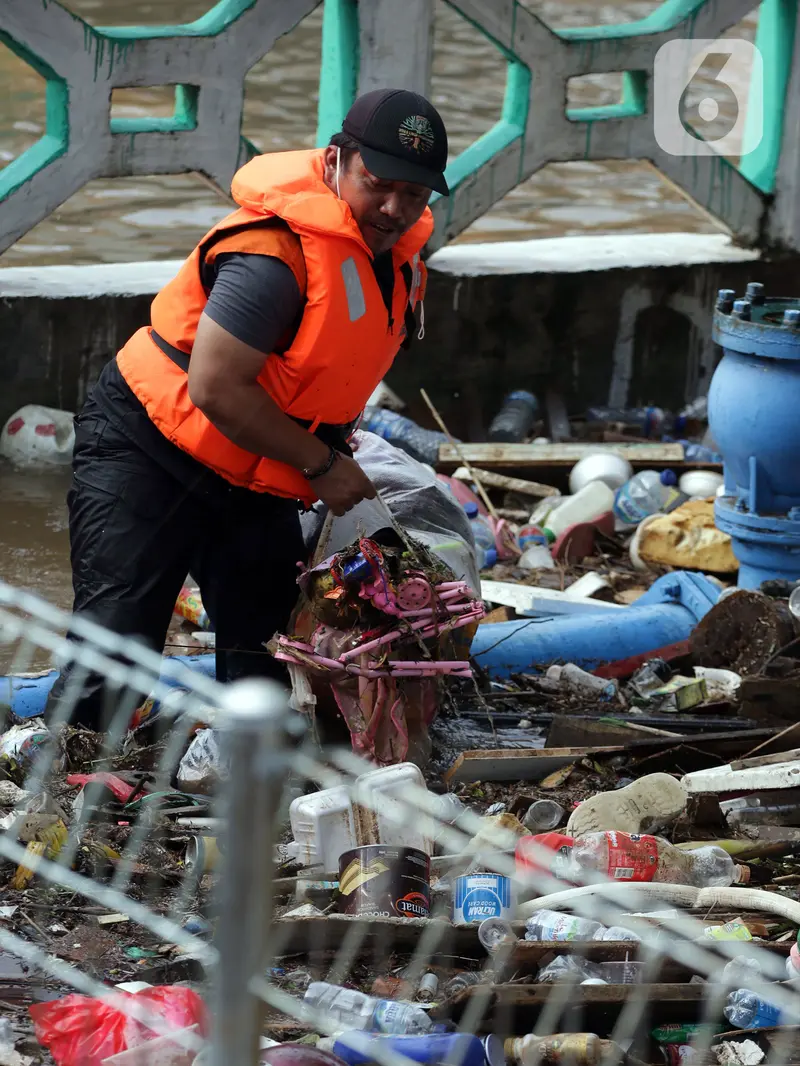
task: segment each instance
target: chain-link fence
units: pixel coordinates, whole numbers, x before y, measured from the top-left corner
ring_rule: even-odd
[[[349,1062],[400,1066],[411,1061],[470,1066],[549,1063],[724,1063],[795,1062],[800,1007],[787,963],[800,920],[795,888],[746,880],[743,855],[709,874],[689,851],[650,852],[657,880],[631,883],[633,868],[609,866],[559,853],[559,839],[522,837],[514,816],[478,814],[409,764],[377,770],[343,746],[322,747],[280,688],[259,681],[220,686],[193,665],[160,656],[0,584],[3,728],[0,955],[26,966],[25,975],[6,981],[0,965],[0,997],[19,1036],[34,1002],[58,1002],[73,991],[111,1004],[140,1021],[138,1057],[119,1062],[193,1063],[197,1054],[213,1066],[241,1066],[294,1054],[306,1063],[326,1049]],[[133,979],[154,986],[193,986],[205,1002],[208,1017],[178,1026],[153,1000],[119,993]],[[101,678],[105,713],[103,733],[90,733],[71,722],[77,695],[90,675]],[[52,671],[68,669],[68,683],[46,720],[19,717],[28,687],[52,684]],[[191,746],[214,753],[214,772],[199,791],[181,787],[183,763]],[[14,728],[31,743],[7,747]],[[754,994],[731,1003],[737,988]]]

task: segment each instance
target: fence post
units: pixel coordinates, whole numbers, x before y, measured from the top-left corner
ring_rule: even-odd
[[[221,750],[229,769],[220,797],[220,813],[227,825],[217,899],[219,911],[215,938],[219,953],[213,1008],[211,1051],[211,1066],[250,1066],[258,1060],[258,1042],[261,1031],[263,1003],[250,989],[251,978],[263,975],[267,959],[267,935],[272,914],[273,854],[282,793],[288,772],[287,747],[288,694],[276,683],[249,679],[230,686],[220,727]]]
[[[359,21],[360,65],[358,90],[360,94],[379,88],[406,88],[427,96],[430,89],[433,31],[433,0],[370,0],[358,5]]]

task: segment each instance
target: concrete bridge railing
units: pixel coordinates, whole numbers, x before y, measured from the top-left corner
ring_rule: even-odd
[[[447,174],[453,195],[433,201],[437,222],[433,249],[447,242],[548,161],[647,159],[744,244],[795,251],[800,248],[800,200],[796,193],[800,161],[800,35],[796,34],[797,0],[762,0],[756,45],[763,58],[763,138],[738,166],[717,154],[685,156],[664,151],[654,135],[653,68],[658,48],[675,38],[715,39],[750,12],[754,0],[666,0],[650,17],[623,25],[553,30],[517,0],[446,0],[449,5],[493,42],[507,62],[505,101],[501,121],[451,161]],[[46,79],[47,118],[45,136],[0,172],[0,253],[92,179],[102,177],[201,172],[226,193],[235,169],[256,151],[240,133],[245,73],[319,4],[320,0],[220,0],[202,17],[186,25],[94,28],[68,10],[68,0],[1,0],[0,40]],[[317,143],[326,143],[358,91],[397,84],[425,92],[431,79],[432,0],[325,0]],[[160,85],[175,86],[175,110],[170,118],[111,119],[112,89]],[[566,109],[566,83],[571,77],[621,72],[624,92],[620,104],[599,108]]]

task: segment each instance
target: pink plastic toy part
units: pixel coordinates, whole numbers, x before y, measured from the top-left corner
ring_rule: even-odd
[[[415,611],[429,607],[433,597],[433,593],[430,585],[423,577],[412,577],[399,584],[397,592],[397,603],[404,612]]]

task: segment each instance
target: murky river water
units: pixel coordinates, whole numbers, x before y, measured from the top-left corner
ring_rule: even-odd
[[[92,181],[2,256],[0,265],[116,262],[183,257],[200,237],[230,207],[196,175]],[[550,165],[528,180],[461,236],[460,240],[508,240],[599,232],[712,231],[715,227],[646,164],[578,162]],[[68,470],[32,476],[0,464],[0,575],[8,581],[36,590],[62,606],[71,605],[64,497],[69,478]],[[263,151],[308,147],[314,144],[320,51],[321,7],[283,39],[247,76],[243,132]],[[440,0],[436,0],[432,96],[447,125],[452,153],[464,148],[499,118],[504,86],[504,65],[496,49]],[[44,84],[39,75],[0,44],[0,169],[37,140],[44,128]],[[95,25],[189,22],[209,9],[212,0],[66,0],[66,6]],[[528,0],[528,6],[555,28],[643,18],[660,5],[657,0],[603,3],[598,0]],[[116,91],[113,103],[114,116],[170,115],[173,105],[170,89]],[[619,81],[612,75],[587,78],[570,85],[569,106],[612,104],[619,98]],[[735,31],[752,39],[756,23],[754,15]]]

